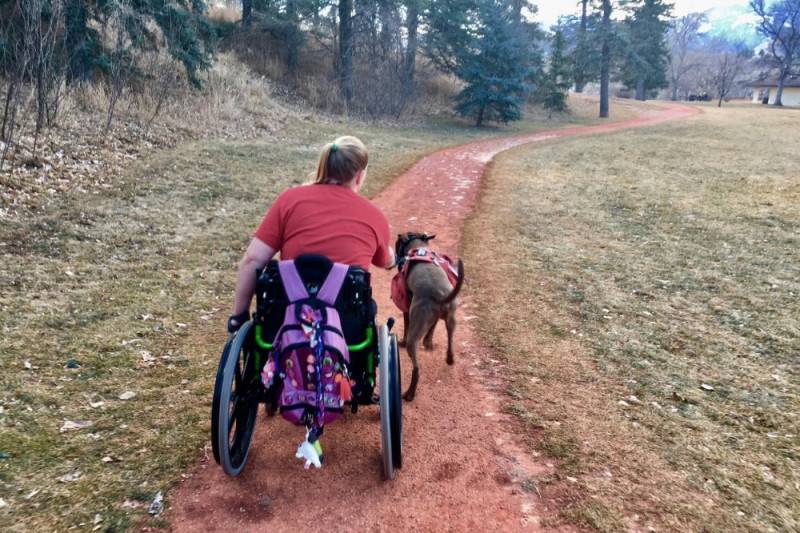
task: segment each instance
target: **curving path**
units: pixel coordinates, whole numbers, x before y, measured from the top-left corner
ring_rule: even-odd
[[[325,435],[326,467],[305,472],[293,454],[304,433],[278,417],[268,421],[261,410],[247,469],[239,478],[229,479],[212,459],[207,458],[191,470],[186,480],[170,495],[169,519],[175,531],[398,531],[541,530],[540,519],[549,514],[548,502],[523,489],[526,478],[547,474],[552,465],[536,464],[515,442],[511,424],[504,415],[487,377],[478,375],[478,367],[492,357],[470,328],[473,311],[467,298],[463,298],[456,338],[456,364],[450,368],[445,363],[443,326],[438,328],[434,352],[421,352],[421,380],[415,402],[404,404],[405,467],[391,483],[381,481],[379,454],[379,415],[376,407],[362,408],[359,413],[329,427]],[[436,232],[435,248],[457,256],[464,221],[477,202],[481,177],[489,161],[498,153],[519,145],[563,137],[600,134],[658,123],[699,113],[697,109],[675,104],[647,111],[635,119],[592,126],[579,126],[519,136],[486,140],[440,151],[421,160],[374,199],[389,216],[394,229]],[[375,295],[383,315],[394,311],[388,296],[391,273],[379,272],[374,274]],[[410,364],[404,355],[402,362],[407,381]]]

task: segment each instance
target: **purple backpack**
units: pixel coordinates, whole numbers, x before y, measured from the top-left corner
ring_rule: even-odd
[[[276,379],[283,384],[279,393],[279,405],[283,417],[296,424],[317,428],[342,416],[344,403],[352,398],[349,370],[349,352],[343,333],[339,315],[334,305],[348,272],[348,265],[334,263],[330,272],[316,294],[309,295],[293,261],[284,260],[279,263],[279,272],[290,304],[286,308],[284,320],[275,338],[273,350],[261,374],[265,386],[270,388]]]

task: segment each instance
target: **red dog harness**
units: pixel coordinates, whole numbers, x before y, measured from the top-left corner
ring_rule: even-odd
[[[445,273],[452,287],[455,287],[458,277],[458,273],[451,260],[448,256],[438,254],[426,248],[415,248],[410,251],[405,258],[400,271],[393,277],[391,285],[391,296],[392,300],[401,311],[405,313],[409,312],[411,299],[412,296],[408,290],[407,281],[407,277],[413,264],[418,262],[433,263],[440,267]]]

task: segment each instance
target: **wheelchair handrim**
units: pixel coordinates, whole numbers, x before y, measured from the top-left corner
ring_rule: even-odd
[[[231,340],[230,347],[222,371],[222,382],[217,384],[219,391],[219,400],[217,404],[217,419],[216,436],[220,462],[225,472],[230,475],[235,476],[241,472],[246,464],[252,440],[258,408],[258,403],[247,397],[247,390],[240,390],[245,380],[248,376],[248,359],[243,366],[236,393],[241,395],[239,401],[246,402],[231,414],[230,406],[233,387],[239,367],[239,361],[252,325],[251,321],[243,325]],[[231,425],[231,416],[237,417]],[[231,431],[235,439],[231,443]]]

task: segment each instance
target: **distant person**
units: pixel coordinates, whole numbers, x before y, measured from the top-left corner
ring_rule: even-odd
[[[390,231],[388,219],[375,205],[359,194],[367,176],[368,154],[364,144],[354,136],[343,136],[325,146],[321,153],[314,183],[287,189],[272,204],[255,233],[239,265],[232,314],[228,321],[228,331],[233,333],[250,318],[249,309],[256,283],[255,270],[263,268],[279,251],[282,259],[293,259],[303,254],[317,254],[325,256],[334,262],[357,266],[367,270],[372,265],[388,269],[395,265],[395,255],[390,243]]]

